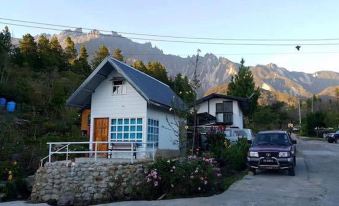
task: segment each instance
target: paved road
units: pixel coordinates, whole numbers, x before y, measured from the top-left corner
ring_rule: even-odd
[[[278,206],[283,205],[318,206],[335,206],[339,205],[339,144],[330,144],[326,142],[314,141],[303,141],[299,140],[297,145],[298,153],[296,173],[296,177],[289,177],[286,173],[276,172],[262,172],[255,176],[247,175],[241,180],[232,185],[227,191],[219,195],[203,198],[192,198],[171,200],[155,201],[144,201],[124,202],[105,204],[105,206],[150,206],[154,205],[169,206],[190,206],[215,205],[238,206]]]

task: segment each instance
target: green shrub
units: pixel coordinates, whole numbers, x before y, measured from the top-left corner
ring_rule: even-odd
[[[146,190],[149,195],[147,199],[154,199],[159,197],[165,193],[167,197],[188,196],[199,194],[203,195],[206,194],[213,194],[221,190],[222,187],[220,170],[213,159],[209,158],[202,158],[194,156],[183,159],[171,160],[158,160],[151,165],[147,174],[146,173],[145,182]]]
[[[228,171],[233,171],[231,170],[240,171],[246,168],[246,159],[249,146],[247,139],[243,138],[238,140],[238,142],[234,144],[230,144],[229,140],[225,139],[224,134],[212,134],[208,136],[209,141],[210,149],[211,152],[219,163],[222,168],[227,170]]]

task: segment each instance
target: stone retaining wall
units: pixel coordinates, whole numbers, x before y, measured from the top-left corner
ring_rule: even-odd
[[[59,161],[60,162],[46,163],[45,166],[38,169],[35,176],[35,180],[32,191],[31,198],[32,202],[52,202],[61,205],[75,204],[76,205],[85,205],[117,200],[127,200],[133,198],[133,192],[135,188],[142,184],[145,176],[145,166],[149,163],[124,164],[120,164],[112,162],[81,162]]]

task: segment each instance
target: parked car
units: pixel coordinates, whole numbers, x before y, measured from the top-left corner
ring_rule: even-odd
[[[251,146],[249,150],[247,159],[247,163],[249,170],[256,174],[257,169],[265,169],[284,170],[288,170],[288,175],[295,176],[296,156],[296,140],[292,139],[290,135],[285,131],[263,131],[258,133],[252,141]]]
[[[326,138],[329,143],[337,143],[337,142],[339,138],[339,130],[334,133],[330,133],[326,134],[325,138]]]
[[[251,129],[247,129],[231,128],[226,128],[224,132],[225,136],[225,138],[229,140],[232,143],[238,142],[239,138],[246,138],[248,140],[252,140],[254,136],[252,131]]]

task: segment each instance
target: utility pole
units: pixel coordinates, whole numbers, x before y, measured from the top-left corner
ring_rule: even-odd
[[[299,126],[301,126],[301,108],[300,97],[298,97],[298,106],[299,112],[298,110],[299,116]]]
[[[202,51],[199,49],[198,48],[195,63],[194,72],[193,77],[192,86],[195,92],[194,102],[193,107],[193,116],[194,120],[193,125],[193,130],[192,147],[192,156],[194,153],[197,130],[197,115],[196,106],[197,90],[200,86],[200,82],[197,76],[197,70],[199,59],[199,53]]]

